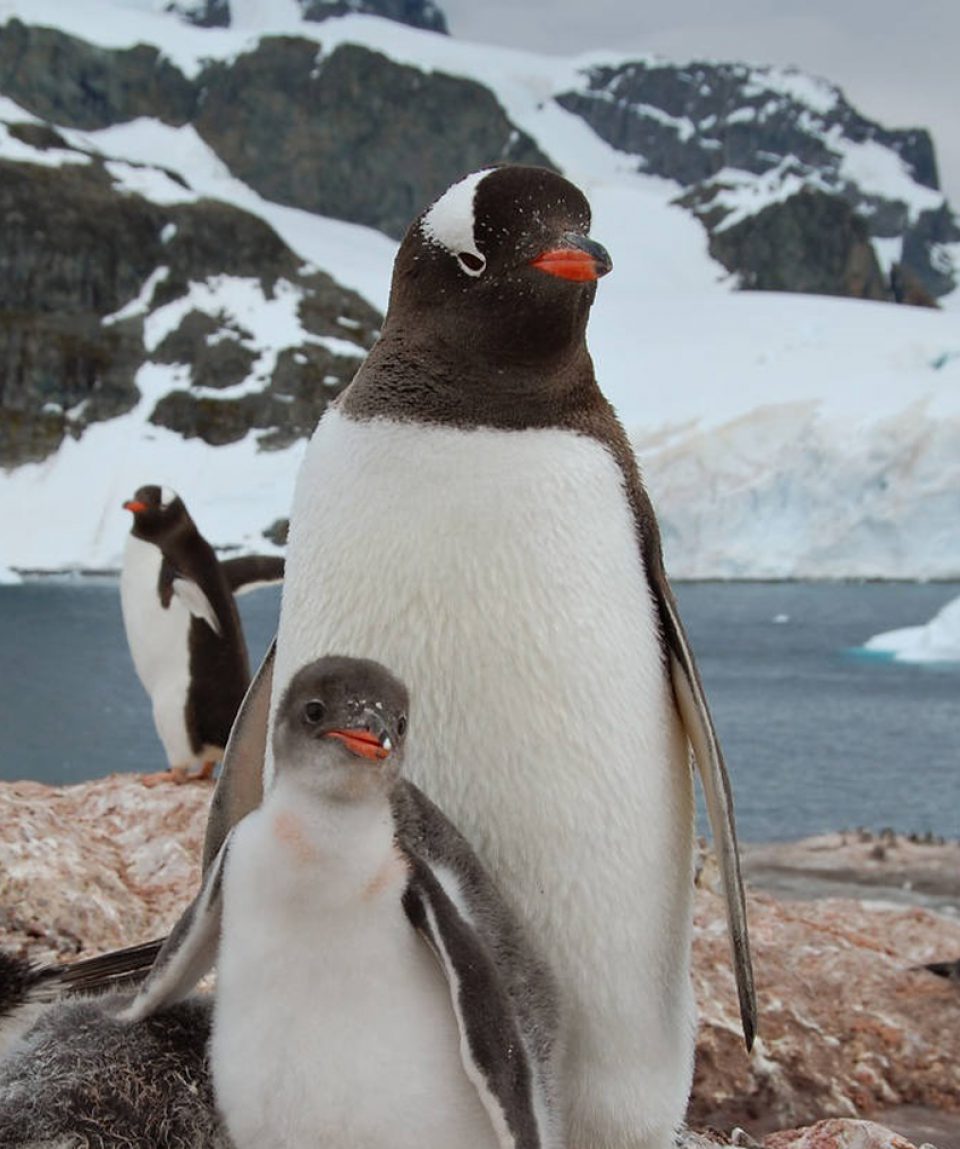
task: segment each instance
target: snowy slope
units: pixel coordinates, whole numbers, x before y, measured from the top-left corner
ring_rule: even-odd
[[[31,24],[47,24],[110,48],[153,42],[189,76],[208,58],[229,59],[251,48],[264,32],[296,33],[331,50],[339,43],[358,42],[401,62],[473,78],[493,89],[512,122],[530,135],[588,195],[594,208],[593,234],[611,250],[615,271],[601,283],[589,334],[600,381],[634,438],[661,516],[670,570],[681,577],[956,576],[960,569],[960,292],[940,312],[834,299],[733,292],[724,271],[708,257],[706,232],[689,213],[671,204],[677,185],[637,173],[635,160],[612,149],[549,97],[576,86],[581,70],[601,57],[565,60],[456,41],[370,17],[353,16],[314,25],[301,22],[296,4],[246,2],[240,28],[199,30],[158,12],[154,0],[71,0],[0,0],[0,21],[14,14]],[[0,475],[0,568],[112,567],[118,563],[128,521],[118,505],[142,482],[163,482],[180,490],[202,528],[217,545],[269,549],[260,532],[287,512],[302,443],[280,452],[258,452],[252,439],[217,449],[144,422],[157,397],[185,384],[180,367],[150,364],[136,380],[143,396],[135,411],[92,427],[48,460]],[[147,197],[208,195],[237,205],[265,219],[306,263],[321,267],[383,309],[395,244],[378,232],[268,202],[237,180],[194,131],[144,119],[96,132],[60,131],[67,142],[107,154],[122,164],[160,163],[186,180],[189,191],[147,169],[127,167],[131,187]],[[258,347],[264,356],[289,343],[290,316],[261,314],[257,326]],[[863,151],[849,162],[868,166],[875,185],[902,180],[903,171]],[[57,162],[48,150],[39,160],[0,128],[0,156]],[[0,100],[0,122],[32,118]],[[219,284],[226,297],[237,298],[237,285]],[[809,84],[814,105],[824,92]]]

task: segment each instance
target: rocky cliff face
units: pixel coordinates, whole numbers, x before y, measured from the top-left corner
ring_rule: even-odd
[[[891,299],[894,293],[867,243],[868,239],[895,240],[902,245],[898,260],[905,273],[932,297],[955,287],[953,272],[945,272],[938,255],[943,245],[960,240],[960,229],[937,193],[939,185],[933,144],[926,130],[890,131],[860,115],[834,86],[790,71],[696,61],[684,66],[641,62],[593,69],[584,88],[560,95],[559,103],[584,118],[599,135],[617,149],[636,158],[639,169],[676,181],[687,189],[680,202],[696,211],[710,234],[711,253],[747,287]],[[880,154],[886,158],[883,183],[869,169]]]
[[[151,395],[142,416],[155,425],[217,445],[237,442],[253,429],[260,449],[282,448],[307,435],[325,404],[349,379],[380,322],[373,309],[335,284],[318,265],[307,269],[269,225],[232,205],[203,198],[184,175],[164,170],[161,145],[132,163],[111,160],[110,133],[147,123],[184,147],[205,146],[237,185],[269,202],[373,228],[396,240],[419,209],[465,171],[502,160],[557,166],[551,156],[512,120],[491,87],[431,64],[440,40],[427,36],[424,65],[337,37],[331,15],[370,10],[417,28],[444,31],[443,17],[429,0],[302,0],[301,35],[242,36],[230,50],[185,56],[144,42],[109,48],[14,16],[0,26],[0,96],[7,100],[0,123],[0,270],[0,467],[44,459],[90,425],[130,411],[144,396],[137,377],[146,363],[176,371],[164,394]],[[744,287],[931,303],[956,283],[950,245],[960,240],[956,219],[938,191],[933,145],[924,131],[889,132],[856,112],[832,86],[783,71],[722,64],[665,65],[643,61],[589,70],[554,98],[642,170],[675,182],[678,202],[707,228],[710,255]],[[180,36],[231,35],[230,0],[178,0],[167,9],[195,27],[172,24]],[[271,351],[229,300],[239,291],[263,311],[285,305],[296,333]],[[99,143],[78,133],[105,133]]]
[[[444,13],[430,0],[298,0],[305,19],[318,22],[334,16],[357,12],[380,16],[421,29],[446,33],[447,27]],[[166,9],[181,16],[188,22],[201,27],[229,27],[232,21],[231,0],[173,0]]]
[[[318,52],[315,44],[292,38],[269,38],[233,62],[209,67],[198,80],[204,94],[193,125],[235,174],[267,198],[321,214],[366,224],[398,239],[420,209],[463,173],[499,160],[554,166],[528,137],[516,131],[491,93],[480,85],[464,79],[396,64],[382,55],[354,45],[343,45],[328,55]]]
[[[312,42],[291,37],[266,38],[229,63],[211,63],[190,80],[152,46],[109,51],[47,27],[30,27],[14,18],[0,29],[0,91],[43,122],[11,122],[8,133],[26,146],[21,162],[1,161],[0,201],[5,225],[0,236],[0,313],[0,467],[41,460],[91,423],[130,411],[140,397],[134,378],[144,362],[182,364],[188,385],[163,396],[147,414],[151,422],[217,446],[236,441],[255,429],[262,449],[281,448],[310,433],[326,403],[348,382],[381,321],[375,310],[317,269],[306,274],[289,248],[261,221],[227,204],[200,200],[183,186],[180,196],[197,202],[169,205],[130,191],[105,155],[67,143],[54,127],[96,130],[148,116],[174,127],[190,123],[237,177],[272,201],[372,226],[398,238],[418,209],[466,170],[501,160],[550,164],[550,159],[511,124],[490,91],[468,80],[400,65],[364,48],[347,44],[326,55]],[[295,294],[304,340],[280,350],[267,375],[258,372],[250,334],[212,303],[205,312],[190,308],[157,348],[144,346],[144,326],[153,312],[224,276],[256,281],[270,298],[279,284]],[[205,26],[221,22],[222,5],[184,6],[183,14]],[[394,4],[394,18],[429,19],[430,5]],[[159,276],[137,314],[112,318],[141,293],[151,276]],[[323,5],[306,5],[318,19]]]
[[[47,457],[67,435],[79,436],[89,424],[123,414],[140,400],[136,374],[147,363],[183,364],[182,388],[165,395],[148,414],[151,421],[216,445],[242,438],[253,428],[264,430],[263,448],[284,445],[295,437],[309,434],[330,398],[346,385],[380,325],[379,313],[320,271],[304,271],[299,260],[263,221],[230,205],[206,200],[162,206],[124,188],[124,178],[140,173],[69,145],[49,128],[27,123],[10,129],[42,159],[59,160],[59,165],[0,163],[0,379],[0,465],[7,467]],[[299,339],[269,364],[261,364],[253,335],[228,314],[228,299],[217,294],[230,281],[243,283],[265,300],[286,299],[301,328]],[[255,394],[231,395],[230,390],[258,373],[262,376]],[[162,340],[150,334],[151,329],[166,330]]]

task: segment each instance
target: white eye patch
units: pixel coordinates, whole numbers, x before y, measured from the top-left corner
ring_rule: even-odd
[[[167,487],[161,487],[161,509],[167,509],[177,497],[176,492]]]
[[[486,259],[476,246],[474,203],[476,191],[479,184],[492,169],[483,169],[465,177],[446,191],[426,212],[421,222],[421,232],[426,240],[442,247],[455,257],[461,269],[465,274],[475,277],[482,274],[486,266]]]

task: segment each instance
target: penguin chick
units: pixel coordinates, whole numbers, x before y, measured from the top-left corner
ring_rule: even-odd
[[[302,669],[292,680],[277,711],[273,739],[277,776],[262,805],[236,826],[208,872],[200,895],[175,928],[127,1016],[136,1020],[181,997],[215,960],[217,977],[211,1057],[217,1103],[236,1149],[361,1145],[377,1149],[448,1149],[458,1143],[476,1149],[541,1149],[558,1145],[552,1079],[557,1019],[552,980],[462,837],[414,786],[400,778],[408,711],[407,689],[383,667],[368,660],[325,657]]]
[[[40,966],[0,951],[0,1035],[17,1034],[0,1052],[0,1144],[6,1149],[83,1149],[101,1146],[148,1146],[152,1149],[229,1149],[215,1107],[206,1053],[212,1009],[210,1000],[199,997],[173,1006],[133,1025],[119,1020],[115,1013],[130,999],[111,994],[87,1000],[50,999],[70,991],[70,967]]]

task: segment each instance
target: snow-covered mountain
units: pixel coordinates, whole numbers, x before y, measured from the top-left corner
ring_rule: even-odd
[[[20,178],[33,183],[11,204],[36,250],[28,275],[13,242],[0,241],[9,292],[46,298],[73,275],[78,299],[22,317],[0,286],[0,312],[7,320],[6,362],[49,356],[50,401],[0,405],[0,568],[116,567],[128,524],[119,504],[145,481],[178,488],[209,538],[223,547],[271,549],[263,533],[286,515],[306,430],[369,345],[385,303],[400,224],[463,168],[503,157],[553,163],[586,191],[595,211],[593,233],[613,254],[615,271],[601,283],[589,333],[599,379],[633,436],[661,518],[671,573],[691,577],[936,577],[960,575],[960,238],[955,217],[937,189],[934,155],[923,132],[887,132],[855,113],[832,86],[781,70],[695,63],[673,68],[609,56],[562,60],[473,44],[364,14],[307,21],[298,0],[233,0],[228,27],[197,27],[152,0],[0,0],[0,200]],[[735,290],[757,282],[757,235],[790,265],[806,262],[821,233],[805,230],[824,204],[840,204],[842,248],[816,263],[817,290],[863,296],[859,299]],[[894,266],[927,298],[939,296],[940,309],[887,304]],[[108,275],[93,271],[83,232],[115,247]],[[375,128],[360,118],[373,76],[382,108]],[[364,135],[395,179],[362,167]],[[303,112],[314,104],[330,109],[327,121]],[[717,111],[707,106],[711,86],[723,97]],[[28,59],[57,65],[28,73]]]

